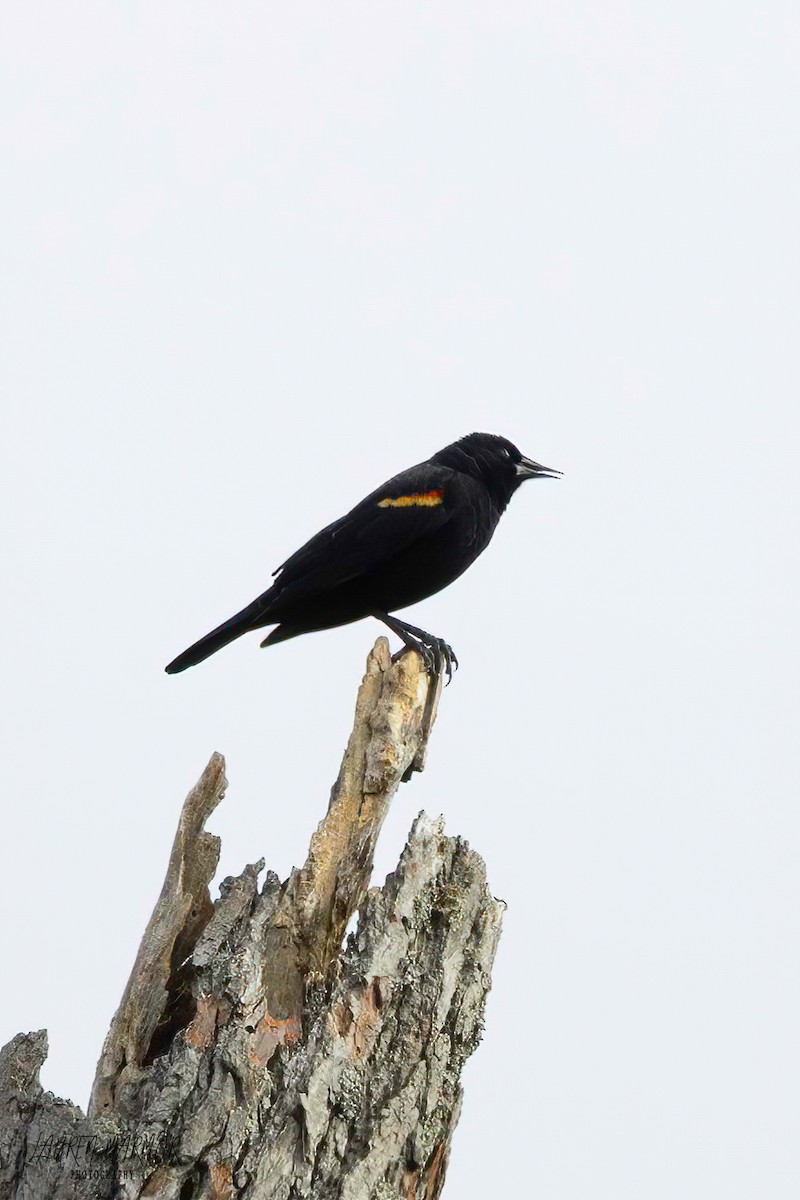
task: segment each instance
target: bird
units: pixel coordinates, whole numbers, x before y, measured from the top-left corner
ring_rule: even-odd
[[[247,606],[201,638],[167,665],[166,672],[173,675],[197,664],[247,632],[275,625],[260,646],[271,646],[306,633],[334,628],[373,616],[401,638],[405,647],[420,654],[429,673],[446,672],[448,684],[459,661],[448,642],[398,618],[395,613],[436,593],[457,579],[487,547],[502,515],[520,484],[531,478],[558,478],[563,474],[525,457],[511,441],[499,435],[475,432],[465,436],[385,482],[341,518],[321,530],[272,573],[273,584]]]

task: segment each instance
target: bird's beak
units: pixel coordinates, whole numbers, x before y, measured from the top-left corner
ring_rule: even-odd
[[[516,464],[516,474],[519,481],[521,482],[527,479],[540,477],[559,478],[562,474],[562,472],[545,467],[523,456],[518,464]]]

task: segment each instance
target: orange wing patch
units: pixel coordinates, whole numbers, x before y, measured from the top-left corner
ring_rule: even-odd
[[[391,507],[407,507],[412,506],[433,507],[442,504],[444,488],[432,491],[385,498],[378,502],[378,507],[384,508]]]

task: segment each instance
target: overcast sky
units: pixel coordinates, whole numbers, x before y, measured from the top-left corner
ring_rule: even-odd
[[[99,1050],[160,886],[181,802],[215,748],[227,757],[230,791],[210,826],[223,837],[221,877],[262,856],[283,875],[301,859],[335,778],[365,657],[380,627],[372,621],[260,651],[253,635],[178,678],[162,674],[167,660],[256,595],[292,549],[386,478],[474,428],[503,433],[565,478],[527,484],[514,499],[488,551],[458,584],[407,614],[453,643],[463,666],[445,695],[425,774],[400,790],[381,841],[376,879],[392,868],[417,810],[439,813],[485,857],[493,891],[508,903],[483,1042],[465,1072],[466,1097],[445,1196],[474,1200],[520,1184],[541,1200],[796,1200],[799,1188],[798,719],[797,548],[800,11],[794,3],[449,3],[11,3],[2,12],[2,437],[0,441],[4,786],[2,962],[13,982],[0,996],[0,1040],[46,1025],[51,1037],[44,1086],[85,1105]]]

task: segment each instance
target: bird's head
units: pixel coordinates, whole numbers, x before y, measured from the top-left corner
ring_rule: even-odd
[[[478,479],[484,483],[501,510],[505,508],[516,489],[527,479],[540,478],[558,478],[562,472],[547,468],[523,455],[513,443],[499,435],[484,433],[471,433],[448,446],[433,456],[433,460]]]

